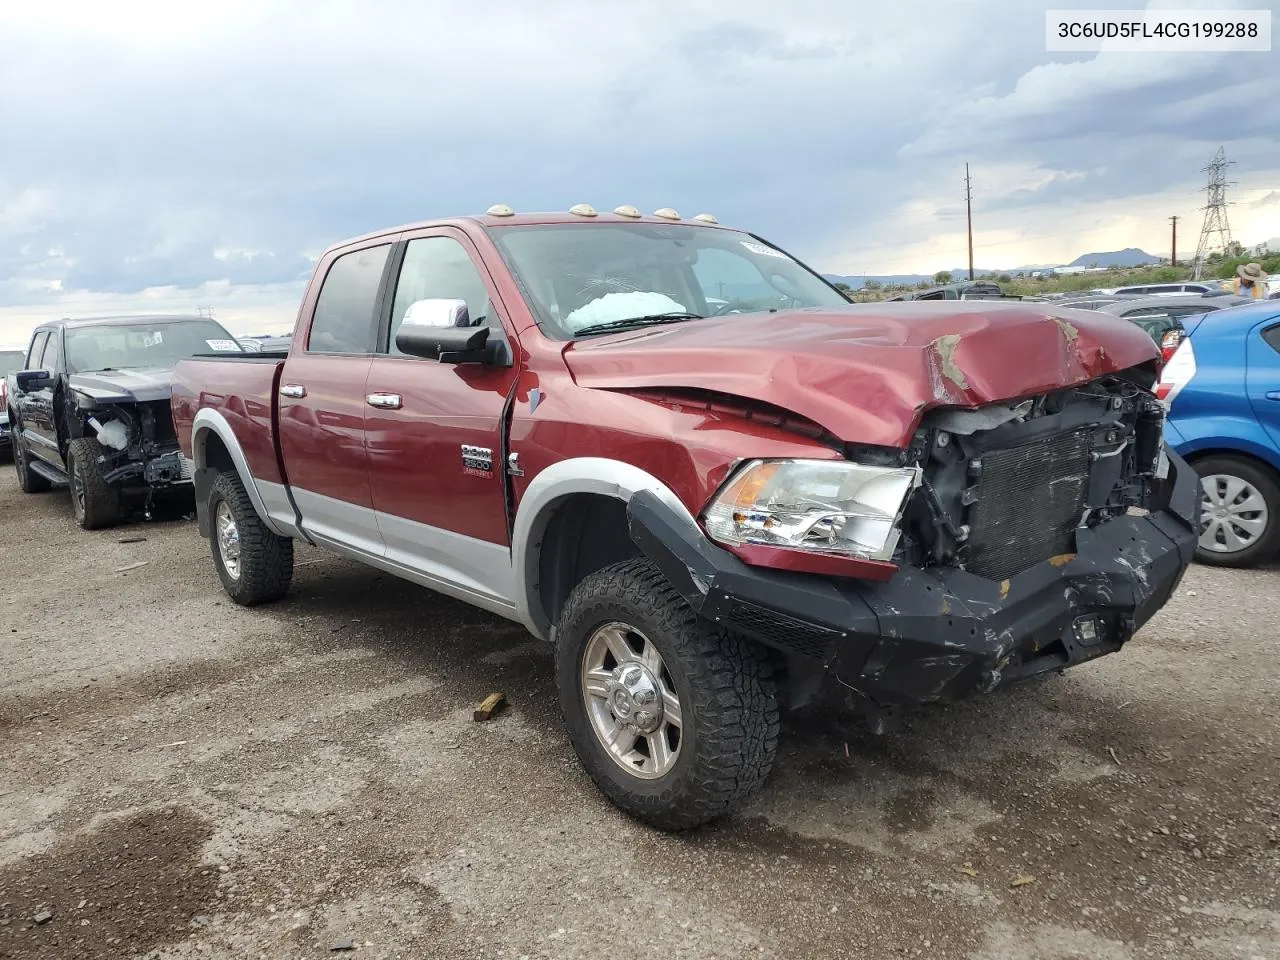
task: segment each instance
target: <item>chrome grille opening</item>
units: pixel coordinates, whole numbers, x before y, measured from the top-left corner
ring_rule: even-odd
[[[981,458],[981,471],[975,490],[977,498],[970,511],[971,531],[967,567],[968,571],[995,580],[1003,580],[1053,556],[1075,551],[1075,531],[1087,506],[1090,465],[1091,429],[1081,429],[1041,438],[1018,446],[984,452]]]

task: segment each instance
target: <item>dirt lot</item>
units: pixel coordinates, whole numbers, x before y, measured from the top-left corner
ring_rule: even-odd
[[[0,958],[342,957],[433,958],[951,957],[978,960],[1085,957],[1280,958],[1280,568],[1245,573],[1193,568],[1175,602],[1120,655],[973,703],[915,714],[901,731],[878,739],[812,718],[785,723],[778,765],[765,792],[744,815],[692,835],[669,837],[639,827],[601,800],[576,762],[558,721],[548,652],[515,626],[356,565],[303,550],[291,599],[270,609],[243,611],[224,599],[192,522],[150,523],[89,535],[72,526],[65,493],[23,497],[8,466],[0,477],[0,937]],[[472,722],[471,707],[493,689],[506,691],[512,708],[486,725]]]

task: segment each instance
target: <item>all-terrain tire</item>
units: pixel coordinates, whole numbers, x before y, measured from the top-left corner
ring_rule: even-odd
[[[238,604],[250,606],[279,600],[287,594],[292,579],[294,559],[292,538],[278,536],[268,528],[258,514],[241,480],[235,473],[219,473],[210,493],[208,507],[211,533],[210,540],[214,566],[225,591]],[[223,506],[234,524],[235,538],[238,550],[232,571],[220,545],[219,517]]]
[[[562,610],[556,635],[555,669],[562,714],[574,749],[594,782],[613,803],[635,818],[660,829],[672,831],[694,828],[736,809],[767,779],[775,756],[779,727],[779,711],[772,664],[765,651],[746,639],[698,618],[655,566],[643,559],[611,565],[589,576],[575,588]],[[657,779],[640,779],[611,756],[594,730],[581,680],[581,667],[591,638],[602,625],[614,622],[629,624],[657,647],[680,702],[683,719],[679,752],[671,769]]]
[[[1251,486],[1265,502],[1268,520],[1265,528],[1248,547],[1233,552],[1218,552],[1198,545],[1195,557],[1198,562],[1208,565],[1243,568],[1265,562],[1280,553],[1280,484],[1268,469],[1245,457],[1221,455],[1196,460],[1192,466],[1200,477],[1219,476],[1236,477]],[[1207,521],[1214,506],[1206,503],[1202,505],[1202,521]]]
[[[20,434],[20,427],[15,415],[10,411],[11,439],[11,456],[16,472],[20,488],[26,493],[37,493],[51,490],[51,484],[48,479],[31,471],[29,467],[29,455]]]
[[[94,530],[112,526],[119,522],[121,514],[120,489],[105,482],[103,466],[99,461],[103,448],[95,438],[78,438],[70,442],[66,461],[73,512],[76,521],[83,529]]]

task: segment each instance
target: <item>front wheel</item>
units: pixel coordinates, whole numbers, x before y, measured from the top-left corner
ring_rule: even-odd
[[[87,530],[101,529],[118,523],[121,515],[120,490],[104,480],[103,464],[100,460],[102,448],[96,439],[88,438],[77,438],[70,442],[66,461],[73,512],[78,525]]]
[[[559,620],[555,657],[557,686],[563,715],[573,747],[593,781],[618,807],[640,820],[663,830],[681,830],[698,826],[739,807],[766,780],[775,755],[779,725],[777,698],[769,661],[749,641],[700,620],[651,563],[637,559],[613,565],[587,577],[570,595]]]
[[[236,474],[222,472],[214,482],[208,504],[211,527],[211,548],[214,565],[226,593],[238,604],[249,606],[281,599],[288,592],[293,572],[293,541],[272,532],[257,513],[243,484]]]
[[[1280,485],[1269,471],[1248,459],[1232,456],[1213,456],[1195,462],[1194,467],[1200,478],[1202,494],[1201,509],[1201,529],[1196,555],[1198,561],[1212,566],[1248,567],[1268,560],[1280,550]]]

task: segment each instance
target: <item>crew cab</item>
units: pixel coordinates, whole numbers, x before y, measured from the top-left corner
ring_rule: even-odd
[[[776,749],[780,704],[801,704],[836,689],[861,705],[878,728],[898,706],[956,699],[1117,651],[1170,597],[1195,551],[1200,494],[1195,475],[1162,444],[1163,408],[1152,393],[1159,361],[1156,346],[1138,327],[1093,313],[1013,302],[851,304],[818,274],[760,237],[668,209],[643,217],[634,207],[518,215],[499,205],[484,215],[397,227],[337,245],[322,255],[304,298],[287,358],[251,354],[186,360],[174,372],[172,410],[180,445],[193,462],[199,525],[226,593],[243,605],[279,599],[289,588],[295,539],[318,545],[516,621],[553,645],[560,709],[577,755],[601,790],[627,812],[662,829],[686,829],[739,807],[767,775]]]
[[[30,494],[61,486],[70,488],[73,516],[85,530],[110,526],[122,520],[132,502],[148,506],[155,495],[191,490],[190,464],[179,452],[169,405],[169,377],[177,360],[202,352],[241,350],[223,326],[208,318],[180,316],[130,316],[52,321],[35,329],[22,365],[7,377],[5,396],[12,435],[13,460],[21,489]]]

